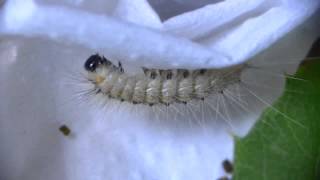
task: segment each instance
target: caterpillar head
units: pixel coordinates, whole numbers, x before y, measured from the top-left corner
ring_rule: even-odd
[[[94,72],[95,71],[99,68],[103,66],[107,66],[111,65],[111,62],[109,61],[103,56],[102,57],[98,54],[93,54],[95,55],[91,55],[86,61],[84,65],[85,70],[90,72]]]
[[[99,54],[93,54],[95,55],[91,55],[86,61],[84,65],[85,70],[88,72],[88,79],[95,83],[95,84],[99,84],[104,81],[108,68],[108,67],[112,65],[111,61],[107,60],[104,56],[100,56]]]

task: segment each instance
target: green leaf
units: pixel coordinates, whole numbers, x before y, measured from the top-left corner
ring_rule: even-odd
[[[287,78],[286,91],[282,97],[272,106],[285,114],[285,115],[276,112],[270,108],[265,111],[261,118],[257,123],[248,136],[242,139],[236,139],[236,153],[234,178],[238,180],[313,180],[320,179],[320,59],[311,61],[305,61],[300,67],[294,78]],[[308,80],[306,81],[297,80],[297,78]],[[289,91],[294,90],[295,92]]]

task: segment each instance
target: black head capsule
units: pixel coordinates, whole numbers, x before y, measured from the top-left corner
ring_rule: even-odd
[[[94,54],[96,55],[91,55],[87,60],[84,65],[84,68],[88,71],[93,72],[100,66],[104,64],[106,64],[106,65],[110,63],[110,61],[109,61],[105,58],[100,56],[99,54]]]

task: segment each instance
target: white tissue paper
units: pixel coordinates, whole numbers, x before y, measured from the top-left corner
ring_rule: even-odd
[[[320,0],[228,0],[224,1],[210,0],[191,1],[167,0],[112,0],[108,1],[92,0],[6,0],[0,2],[0,141],[0,179],[9,180],[39,180],[44,179],[89,180],[138,180],[142,179],[165,180],[170,179],[175,180],[190,179],[201,180],[216,179],[226,175],[220,163],[226,159],[233,160],[233,134],[244,136],[250,129],[265,107],[272,102],[282,93],[284,82],[283,72],[293,73],[313,42],[319,34],[319,14],[315,13],[319,6]],[[82,96],[80,102],[73,90],[81,86],[81,82],[75,79],[83,72],[83,63],[92,54],[98,52],[115,61],[121,61],[126,69],[134,68],[137,74],[141,66],[168,68],[217,68],[226,67],[248,61],[261,67],[262,71],[250,69],[242,74],[242,80],[250,82],[245,89],[237,86],[240,100],[245,103],[244,108],[227,98],[215,97],[213,101],[220,105],[212,105],[222,114],[207,112],[198,114],[188,110],[181,113],[189,113],[191,118],[182,118],[176,113],[165,113],[170,118],[156,117],[157,113],[149,113],[150,109],[112,102],[105,106]],[[72,131],[71,136],[63,136],[58,129],[61,124],[67,124]],[[195,123],[191,121],[195,117],[201,119]]]

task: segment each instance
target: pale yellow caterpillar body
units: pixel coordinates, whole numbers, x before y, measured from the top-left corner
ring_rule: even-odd
[[[142,68],[144,74],[130,75],[125,72],[120,63],[118,67],[104,57],[96,54],[89,57],[85,63],[84,67],[87,72],[87,78],[95,87],[96,93],[102,93],[113,99],[129,102],[133,104],[158,105],[165,105],[167,106],[173,103],[182,103],[186,104],[191,101],[196,100],[203,100],[210,95],[221,92],[228,86],[236,83],[240,81],[240,75],[246,65],[244,64],[222,69],[198,69],[194,70],[182,69],[154,69]]]

